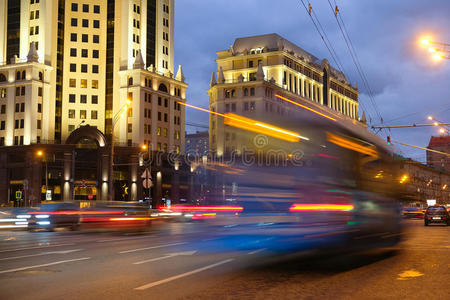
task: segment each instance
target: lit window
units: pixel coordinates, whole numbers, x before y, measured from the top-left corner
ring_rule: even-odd
[[[98,89],[98,80],[92,80],[92,88],[94,89]]]
[[[69,109],[68,112],[68,117],[71,119],[75,118],[75,110],[73,109]]]
[[[82,88],[87,88],[87,79],[81,79],[80,86]]]
[[[157,129],[157,135],[160,136],[161,136],[161,129],[159,126]]]
[[[98,115],[96,110],[92,110],[91,113],[91,119],[95,119],[93,120],[97,119],[97,115]]]
[[[69,87],[74,87],[72,88],[76,87],[76,79],[69,79]]]
[[[80,119],[86,119],[86,110],[80,110]]]

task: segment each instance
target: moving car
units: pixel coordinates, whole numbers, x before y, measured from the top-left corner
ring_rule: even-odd
[[[408,219],[413,218],[419,219],[423,219],[424,215],[424,213],[420,208],[416,207],[407,207],[409,208],[405,208],[403,212],[403,217]]]
[[[444,223],[448,226],[450,226],[450,218],[449,213],[445,207],[443,206],[430,206],[426,211],[424,219],[424,225],[427,226],[431,223]]]
[[[52,231],[57,228],[62,228],[60,227],[68,228],[74,230],[78,229],[80,223],[79,206],[74,203],[67,203],[62,202],[58,203],[41,204],[39,208],[34,211],[29,212],[30,218],[28,218],[28,230],[45,230]]]

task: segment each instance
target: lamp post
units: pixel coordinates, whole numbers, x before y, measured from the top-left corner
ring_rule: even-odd
[[[42,158],[45,162],[45,199],[46,201],[48,186],[48,166],[47,159],[45,159],[44,154],[45,153],[41,150],[38,150],[36,153],[37,156]]]
[[[434,41],[431,39],[426,37],[421,39],[420,42],[423,47],[427,47],[429,52],[430,52],[432,57],[435,61],[439,61],[443,59],[450,59],[450,44],[441,42]]]
[[[114,196],[113,189],[114,173],[113,175],[114,169],[113,171],[114,157],[114,130],[115,126],[120,119],[121,118],[127,113],[128,107],[131,103],[131,101],[127,99],[126,104],[123,106],[121,108],[116,114],[113,119],[112,123],[111,140],[110,164],[109,179],[109,201],[113,201]]]

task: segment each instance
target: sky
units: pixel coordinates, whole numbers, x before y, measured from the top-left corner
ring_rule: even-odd
[[[382,125],[374,106],[382,117],[384,125],[405,125],[430,123],[426,116],[432,115],[441,122],[450,122],[450,60],[434,61],[428,51],[420,46],[419,40],[424,36],[428,36],[439,42],[450,43],[450,0],[309,0],[311,5],[335,51],[348,80],[352,83],[357,81],[360,92],[360,115],[364,109],[370,125]],[[217,71],[216,51],[228,49],[237,37],[276,33],[321,59],[326,58],[335,67],[337,67],[300,0],[230,0],[226,1],[212,0],[175,0],[175,71],[181,63],[188,84],[187,103],[207,108],[208,104],[207,91],[212,72]],[[431,135],[439,135],[437,127],[418,127],[406,129],[393,129],[378,133],[385,139],[388,134],[392,140],[423,147],[427,146]],[[336,3],[373,95],[374,105],[359,75],[335,18],[329,2],[333,7]],[[425,151],[395,144],[395,152],[422,162],[426,159]],[[207,113],[186,109],[187,122],[208,125]],[[205,129],[186,126],[188,132]]]

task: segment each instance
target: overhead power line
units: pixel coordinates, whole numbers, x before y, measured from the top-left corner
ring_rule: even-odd
[[[336,21],[343,36],[346,44],[356,68],[359,75],[367,91],[369,98],[374,109],[376,114],[380,120],[383,125],[383,119],[380,113],[377,105],[373,95],[372,89],[371,89],[364,71],[361,65],[356,51],[351,40],[339,10],[335,0],[335,9],[329,0],[328,1],[331,9],[335,17]]]

